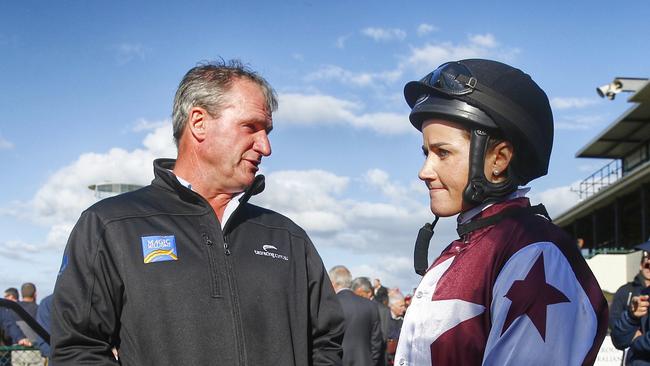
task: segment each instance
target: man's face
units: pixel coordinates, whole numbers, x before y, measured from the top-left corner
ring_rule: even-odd
[[[210,116],[206,122],[206,135],[202,145],[204,159],[214,168],[210,178],[215,189],[220,193],[237,193],[242,191],[252,184],[262,158],[271,154],[271,148],[268,135],[273,127],[271,113],[266,107],[266,100],[260,87],[255,83],[246,79],[235,79],[227,95],[226,102],[220,116],[216,117]]]
[[[9,301],[14,301],[14,302],[18,300],[11,294],[9,293],[4,293],[4,299],[11,300]]]
[[[391,305],[390,306],[391,312],[396,316],[403,316],[406,310],[405,303],[403,299],[401,299]]]
[[[645,251],[643,251],[643,255],[640,266],[640,272],[646,281],[650,281],[650,253]]]

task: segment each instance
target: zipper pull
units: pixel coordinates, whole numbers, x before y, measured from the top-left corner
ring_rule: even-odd
[[[204,240],[206,245],[211,246],[213,243],[210,238],[209,238],[207,234],[203,233],[202,236]]]

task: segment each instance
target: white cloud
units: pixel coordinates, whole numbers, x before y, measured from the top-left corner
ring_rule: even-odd
[[[510,62],[519,54],[519,49],[501,47],[495,36],[489,33],[484,34],[470,35],[465,43],[457,44],[449,42],[427,43],[419,47],[411,47],[409,54],[403,56],[401,61],[394,69],[376,72],[352,71],[333,65],[325,66],[305,77],[305,81],[326,80],[333,80],[345,85],[350,85],[358,87],[372,87],[379,88],[388,85],[392,87],[395,82],[400,81],[406,73],[413,73],[419,78],[441,64],[448,61],[472,58],[488,58]]]
[[[457,60],[471,58],[489,58],[506,61],[509,61],[519,53],[518,49],[509,49],[498,47],[499,44],[493,34],[487,33],[488,34],[470,35],[466,44],[455,44],[450,42],[434,43],[428,43],[421,47],[412,47],[411,52],[400,66],[401,70],[407,68],[413,70],[418,74],[426,74],[442,63],[452,60]]]
[[[563,116],[560,118],[556,118],[554,125],[557,130],[588,130],[598,126],[606,120],[602,116],[598,115],[575,115],[573,116]]]
[[[555,97],[550,100],[551,107],[554,109],[561,110],[567,109],[584,108],[596,104],[598,100],[591,98],[564,97]]]
[[[14,146],[15,145],[11,142],[3,138],[1,134],[0,137],[0,150],[8,150],[13,148]]]
[[[423,23],[424,24],[420,24],[417,28],[417,32],[418,36],[422,36],[426,35],[430,33],[438,30],[438,28],[434,26],[429,24]]]
[[[486,34],[470,35],[469,38],[471,42],[472,43],[476,45],[488,48],[493,48],[497,46],[498,46],[498,44],[494,36],[494,35],[488,33]]]
[[[115,52],[115,59],[119,65],[123,65],[128,63],[136,59],[144,60],[147,50],[142,44],[136,43],[121,43],[112,47]]]
[[[335,47],[340,49],[344,49],[345,48],[345,44],[350,37],[352,35],[344,35],[338,37],[335,43]]]
[[[303,62],[304,60],[304,55],[300,53],[293,53],[291,56],[293,59],[298,61]]]
[[[115,182],[147,185],[153,177],[152,160],[158,157],[175,157],[175,148],[171,139],[171,126],[167,125],[156,129],[147,134],[143,142],[144,149],[137,149],[130,151],[118,148],[114,148],[105,153],[84,153],[77,160],[53,173],[35,194],[29,202],[14,202],[8,207],[2,207],[2,213],[24,219],[49,227],[46,240],[37,247],[44,249],[59,249],[63,247],[72,228],[82,211],[95,202],[94,193],[88,189],[88,185],[106,182]]]
[[[407,35],[405,31],[397,28],[386,28],[368,27],[361,31],[362,34],[369,37],[378,42],[382,42],[391,41],[395,40],[400,41],[405,39]]]
[[[531,203],[535,204],[540,202],[544,204],[551,218],[555,217],[572,207],[579,202],[579,195],[571,190],[571,188],[580,182],[575,183],[570,185],[551,188],[539,193],[531,192],[530,197]]]
[[[141,119],[136,120],[132,127],[132,131],[135,132],[148,131],[157,129],[161,127],[171,125],[171,120],[167,119],[165,120],[153,121],[143,118],[139,118]]]
[[[386,112],[368,113],[361,112],[363,105],[359,102],[354,102],[327,95],[317,94],[308,95],[293,93],[279,94],[280,106],[274,117],[275,123],[282,123],[302,125],[331,124],[346,124],[356,128],[367,128],[379,133],[388,134],[415,133],[414,130],[409,123],[405,123],[408,116],[399,114]]]
[[[353,72],[334,65],[327,65],[312,73],[308,74],[305,78],[306,81],[323,80],[334,80],[346,85],[351,85],[361,87],[371,86],[380,83],[391,83],[399,80],[402,75],[401,70],[393,70],[374,73],[368,72]]]

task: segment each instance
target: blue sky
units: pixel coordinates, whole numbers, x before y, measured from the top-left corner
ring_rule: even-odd
[[[650,14],[650,5],[644,1],[617,3],[598,1],[499,2],[355,1],[212,2],[190,1],[176,2],[78,1],[60,2],[0,2],[0,160],[5,174],[0,192],[0,289],[35,281],[42,296],[51,293],[67,236],[82,210],[95,201],[87,185],[111,180],[145,184],[152,179],[151,159],[161,156],[175,157],[169,124],[173,94],[183,74],[198,62],[218,58],[240,58],[266,77],[279,93],[280,109],[274,116],[273,155],[263,162],[263,173],[267,175],[267,190],[254,201],[288,215],[308,231],[329,268],[339,263],[349,266],[355,276],[381,277],[386,285],[407,291],[418,283],[412,268],[412,246],[419,227],[430,218],[426,191],[416,176],[422,160],[420,137],[407,121],[408,111],[401,94],[406,81],[418,79],[444,61],[473,57],[492,58],[512,64],[531,74],[551,98],[556,122],[555,142],[549,175],[531,183],[533,201],[543,201],[556,216],[578,200],[569,188],[608,161],[573,158],[576,152],[630,106],[622,94],[614,102],[598,98],[594,89],[618,76],[649,77],[650,29],[645,23]],[[432,244],[432,257],[454,238],[455,221],[451,218],[439,222]]]

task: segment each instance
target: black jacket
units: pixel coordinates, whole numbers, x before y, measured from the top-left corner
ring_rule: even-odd
[[[365,298],[358,296],[348,289],[343,289],[337,293],[337,297],[342,307],[345,319],[345,333],[342,344],[343,348],[343,366],[373,366],[378,365],[383,355],[383,340],[378,310],[374,302]]]
[[[304,231],[290,220],[274,212],[243,202],[230,217],[223,231],[211,206],[196,193],[182,186],[168,170],[173,168],[174,159],[159,159],[154,162],[155,177],[152,184],[139,190],[104,200],[92,206],[82,214],[68,241],[61,272],[56,284],[52,316],[53,365],[112,364],[111,348],[116,345],[122,365],[300,365],[340,365],[343,324],[341,309],[319,255]]]

